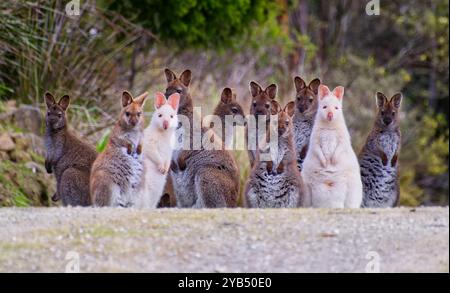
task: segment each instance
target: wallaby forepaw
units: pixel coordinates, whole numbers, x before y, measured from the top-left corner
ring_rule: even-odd
[[[158,170],[161,174],[165,174],[166,172],[165,166],[163,164],[158,166]]]
[[[142,144],[139,144],[137,147],[136,152],[139,156],[140,155],[142,154]]]
[[[56,192],[51,198],[51,199],[53,202],[57,202],[59,199],[59,197]]]
[[[46,161],[45,164],[45,168],[48,174],[51,174],[52,172],[52,168],[49,162]]]
[[[132,154],[133,150],[133,146],[130,142],[128,145],[127,143],[127,154],[130,155]]]

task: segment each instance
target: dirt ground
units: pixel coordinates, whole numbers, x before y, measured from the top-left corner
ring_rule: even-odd
[[[200,210],[171,209],[145,210],[102,208],[0,208],[0,272],[232,272],[449,272],[449,208],[441,208],[413,208],[342,210],[310,209],[234,209]]]

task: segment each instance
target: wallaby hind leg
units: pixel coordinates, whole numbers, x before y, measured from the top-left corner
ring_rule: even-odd
[[[70,168],[63,172],[61,179],[60,188],[58,193],[62,200],[63,205],[80,206],[89,206],[89,176],[83,172],[77,169]]]
[[[358,176],[354,176],[354,180],[349,180],[347,187],[347,195],[345,201],[345,207],[350,208],[360,208],[362,204],[362,199],[363,189],[362,185],[361,180],[358,173]]]
[[[111,206],[112,193],[111,187],[112,183],[103,171],[98,171],[91,179],[90,188],[91,204],[98,207]]]
[[[163,194],[158,204],[158,208],[169,207],[176,207],[176,200],[175,193],[173,187],[172,178],[170,174],[168,174],[164,189]]]
[[[228,173],[213,167],[209,167],[198,171],[195,177],[195,191],[197,195],[197,202],[194,207],[201,208],[205,207],[208,208],[237,207],[238,188]]]

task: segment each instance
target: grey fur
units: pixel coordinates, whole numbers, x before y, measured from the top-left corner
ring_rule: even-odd
[[[64,206],[88,206],[90,203],[89,182],[91,167],[97,155],[94,147],[75,136],[67,127],[66,111],[69,104],[69,96],[64,96],[57,104],[51,93],[45,93],[48,111],[46,117],[46,122],[45,143],[47,150],[45,162],[45,166],[48,173],[54,173],[57,183],[57,190],[52,200],[56,201],[61,199]]]
[[[251,174],[245,188],[245,198],[247,207],[256,208],[294,208],[302,205],[302,182],[301,177],[296,165],[296,157],[293,142],[293,130],[292,121],[283,136],[280,132],[278,140],[278,153],[276,157],[273,161],[261,161],[258,154],[253,166]],[[283,115],[281,119],[279,113],[279,126],[288,115]]]
[[[401,143],[401,133],[399,128],[398,113],[401,97],[400,100],[394,99],[395,95],[389,102],[382,93],[378,93],[377,97],[379,109],[374,126],[359,156],[359,160],[361,172],[361,177],[363,185],[363,198],[362,207],[392,207],[397,205],[399,200],[400,194],[398,179],[398,160]],[[382,121],[390,118],[392,121],[388,126]],[[396,112],[394,116],[391,115]]]

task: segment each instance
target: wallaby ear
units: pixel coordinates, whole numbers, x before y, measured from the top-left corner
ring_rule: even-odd
[[[393,97],[391,97],[390,103],[394,105],[395,108],[399,109],[401,105],[402,98],[402,94],[400,93],[395,94]]]
[[[281,107],[279,103],[277,101],[273,100],[271,102],[271,115],[275,115],[279,112],[281,111]]]
[[[138,103],[141,107],[143,107],[145,103],[148,96],[148,92],[144,92],[144,93],[140,95],[136,98],[135,97],[134,102]]]
[[[221,95],[221,101],[226,104],[227,104],[233,101],[233,94],[231,89],[227,87],[228,88],[224,88]]]
[[[329,89],[326,85],[322,84],[320,85],[319,86],[318,91],[318,95],[320,99],[322,99],[330,94],[330,90]]]
[[[154,103],[155,109],[158,109],[166,103],[166,99],[164,94],[160,92],[156,92],[154,98],[155,98]]]
[[[295,102],[293,101],[291,101],[285,106],[284,111],[291,117],[293,117],[295,112]]]
[[[314,92],[314,94],[318,95],[318,89],[321,83],[320,79],[316,78],[314,79],[310,82],[308,86],[310,90]]]
[[[378,108],[382,108],[384,106],[385,102],[387,102],[388,101],[386,96],[382,93],[381,92],[377,92],[376,95],[376,99]]]
[[[46,92],[45,95],[45,100],[47,107],[48,108],[49,108],[55,104],[56,102],[53,95],[50,92]]]
[[[180,81],[187,87],[189,86],[191,79],[191,71],[189,70],[185,70],[180,76]]]
[[[338,98],[338,100],[342,101],[342,100],[344,96],[344,87],[342,86],[338,86],[333,90],[333,94]]]
[[[177,93],[173,93],[175,94],[170,95],[167,102],[176,112],[178,109],[180,99],[180,95]]]
[[[256,97],[258,95],[262,92],[262,89],[260,85],[254,81],[251,81],[249,86],[250,92],[252,96],[252,97]]]
[[[304,81],[301,77],[297,76],[295,76],[294,80],[294,84],[297,92],[298,92],[305,88],[306,86],[306,85]]]
[[[131,94],[127,91],[124,91],[122,94],[122,107],[126,107],[132,103],[133,102],[133,98]]]
[[[167,68],[164,71],[166,77],[167,83],[169,83],[176,79],[176,76],[174,72]]]
[[[67,95],[63,95],[65,96],[61,97],[58,103],[58,105],[64,110],[62,111],[66,111],[69,106],[70,102],[70,97]]]
[[[269,96],[270,99],[274,100],[276,98],[277,90],[277,86],[276,84],[272,84],[268,86],[265,90],[265,91]]]

